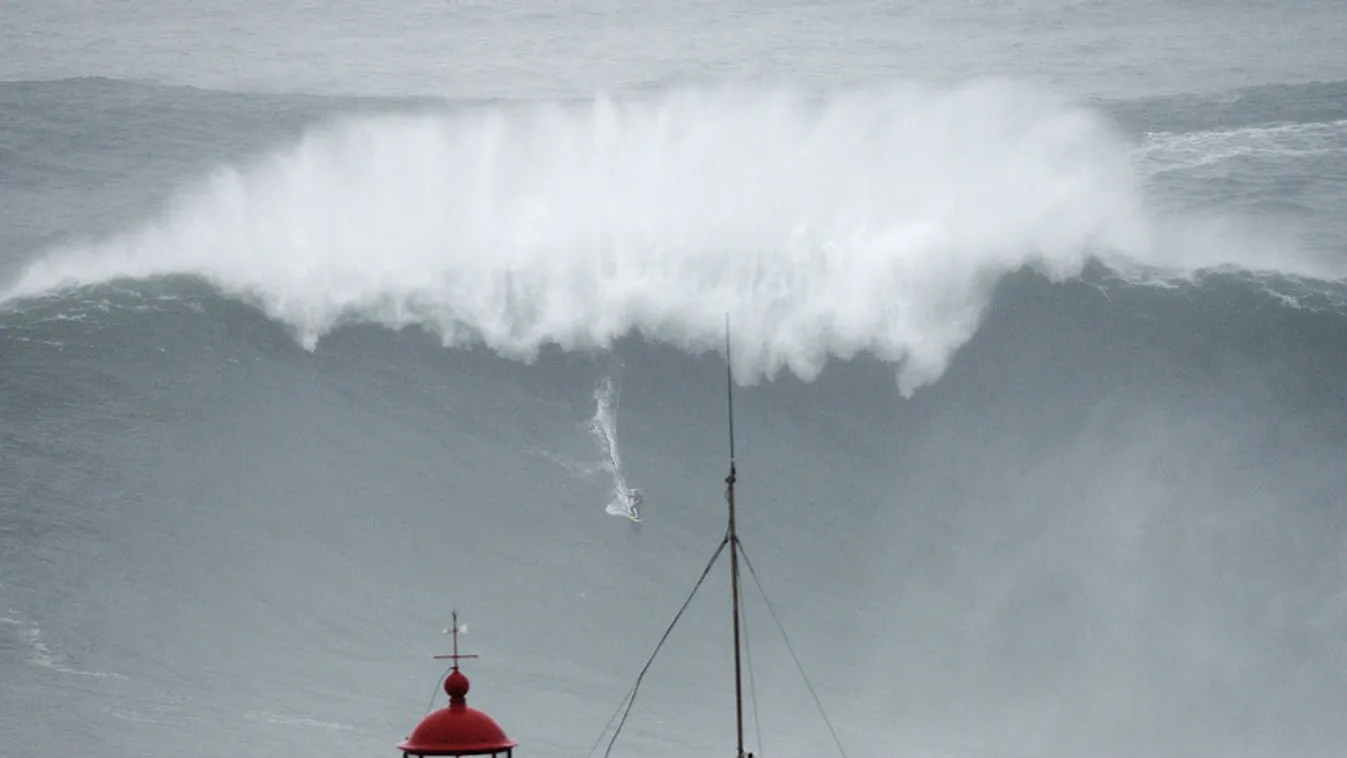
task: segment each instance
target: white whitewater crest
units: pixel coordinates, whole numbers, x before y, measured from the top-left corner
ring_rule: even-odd
[[[597,440],[608,462],[602,468],[611,475],[613,490],[612,499],[605,508],[606,513],[626,517],[634,521],[640,521],[640,493],[628,487],[622,468],[617,432],[617,415],[619,400],[619,386],[611,373],[602,379],[594,394],[596,405],[595,413],[587,427]]]
[[[1141,153],[1157,172],[1189,170],[1240,158],[1274,157],[1280,159],[1301,159],[1312,160],[1344,152],[1344,143],[1347,139],[1347,119],[1328,122],[1263,125],[1180,133],[1156,132],[1148,134]]]
[[[941,377],[953,353],[974,335],[998,279],[1028,264],[1056,279],[1076,276],[1095,258],[1125,273],[1145,270],[1151,281],[1217,265],[1317,276],[1276,247],[1236,237],[1188,236],[1182,248],[1166,242],[1166,225],[1149,209],[1135,152],[1096,114],[1034,89],[998,81],[940,91],[918,87],[817,96],[785,91],[687,90],[627,101],[598,97],[592,103],[485,106],[435,114],[367,116],[323,127],[253,166],[223,168],[143,227],[104,241],[52,251],[23,271],[4,299],[36,297],[69,287],[169,275],[197,276],[286,324],[308,349],[333,328],[352,321],[428,327],[451,346],[480,342],[508,357],[531,361],[545,343],[568,349],[604,349],[629,332],[694,352],[717,349],[726,312],[735,324],[735,378],[748,384],[787,369],[809,382],[829,360],[867,353],[893,363],[904,395]]]

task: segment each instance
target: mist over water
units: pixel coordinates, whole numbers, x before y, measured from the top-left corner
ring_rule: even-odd
[[[289,11],[248,0],[273,37],[203,27],[161,35],[183,11],[136,7],[150,45],[97,73],[151,71],[187,38],[213,36],[164,81],[234,82],[218,91],[105,79],[12,82],[22,71],[86,73],[99,44],[50,43],[51,61],[22,54],[44,37],[1,32],[0,108],[0,756],[83,750],[106,756],[390,755],[428,708],[452,608],[466,624],[470,702],[495,716],[525,755],[585,756],[725,532],[725,315],[733,327],[739,531],[755,572],[744,576],[750,749],[761,757],[837,754],[753,579],[759,577],[850,756],[1339,756],[1347,734],[1338,706],[1347,694],[1347,511],[1347,255],[1347,91],[1327,10],[1088,5],[775,8],[736,23],[725,8],[649,9],[460,5],[390,9],[334,4],[321,45]],[[651,669],[614,755],[708,754],[732,749],[734,732],[727,565],[721,560]],[[245,92],[473,92],[484,98],[402,100]],[[415,39],[458,39],[496,23],[494,58]],[[369,60],[381,23],[400,27],[401,56]],[[628,488],[642,491],[641,523],[622,518]],[[717,75],[777,67],[776,84]],[[288,33],[291,59],[257,56]],[[61,4],[17,11],[39,27]],[[342,47],[342,64],[314,69],[325,47]],[[604,47],[604,18],[633,22]],[[219,57],[217,43],[251,51],[246,63]],[[612,83],[608,95],[572,85],[595,78]],[[550,38],[548,71],[528,66]]]

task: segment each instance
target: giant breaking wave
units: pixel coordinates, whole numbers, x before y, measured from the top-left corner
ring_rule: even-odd
[[[312,129],[301,141],[247,165],[226,167],[182,194],[155,220],[123,235],[50,251],[23,271],[4,298],[10,301],[121,279],[190,274],[288,324],[306,348],[343,323],[361,321],[430,328],[450,346],[480,341],[505,355],[530,361],[546,343],[569,349],[603,348],[630,331],[697,352],[719,346],[725,313],[734,321],[736,376],[747,383],[788,369],[809,381],[830,358],[867,353],[896,364],[899,388],[906,394],[940,377],[953,353],[973,335],[999,277],[1029,264],[1055,278],[1076,276],[1093,259],[1115,269],[1181,277],[1209,265],[1287,271],[1267,250],[1228,239],[1178,243],[1149,204],[1134,150],[1100,116],[1035,89],[987,81],[943,92],[915,87],[818,97],[792,92],[689,90],[629,101],[600,96],[588,103],[508,104],[351,118]]]

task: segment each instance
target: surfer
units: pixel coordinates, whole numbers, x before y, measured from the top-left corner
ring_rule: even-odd
[[[639,508],[643,501],[643,497],[638,489],[632,488],[628,490],[626,495],[629,517],[636,521],[640,521]]]

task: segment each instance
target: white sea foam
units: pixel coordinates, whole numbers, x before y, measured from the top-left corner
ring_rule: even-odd
[[[1156,173],[1172,171],[1188,171],[1234,159],[1265,159],[1283,162],[1288,159],[1318,159],[1347,152],[1347,119],[1328,122],[1264,125],[1193,132],[1157,132],[1148,134],[1140,153]]]
[[[104,241],[52,251],[20,274],[7,300],[126,278],[192,274],[267,311],[310,349],[326,333],[348,320],[423,326],[440,333],[448,346],[481,340],[503,355],[530,361],[545,343],[569,349],[601,348],[630,331],[695,352],[718,347],[725,313],[733,319],[736,378],[748,383],[786,369],[810,381],[830,358],[868,353],[895,364],[904,394],[939,378],[953,353],[974,334],[999,277],[1029,264],[1056,278],[1076,276],[1093,256],[1115,267],[1181,277],[1208,265],[1317,275],[1282,252],[1232,234],[1170,234],[1148,206],[1133,150],[1093,113],[1041,92],[1005,82],[984,82],[945,91],[914,87],[826,96],[730,89],[682,91],[621,103],[601,96],[586,104],[492,107],[435,114],[366,117],[323,127],[255,165],[223,168],[144,227]]]

